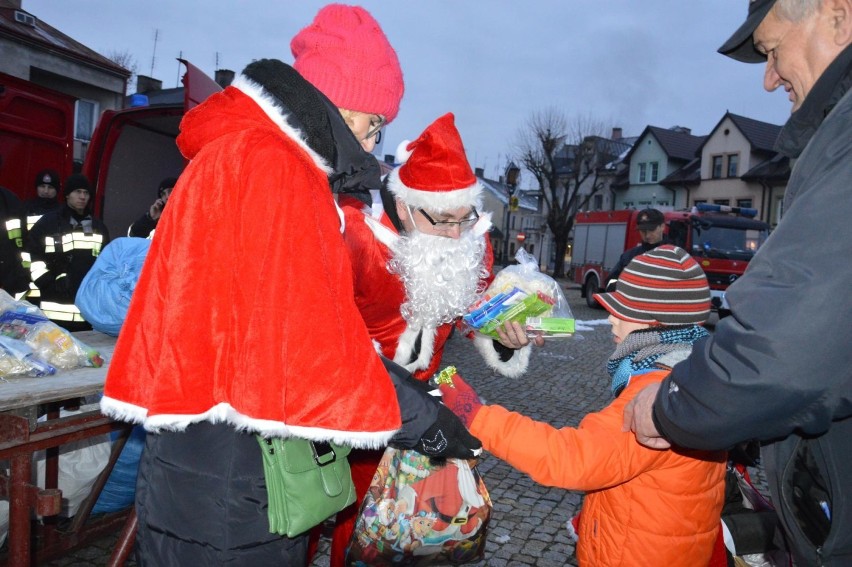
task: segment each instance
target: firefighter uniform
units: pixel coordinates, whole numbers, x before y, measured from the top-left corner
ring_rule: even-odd
[[[23,244],[26,231],[23,210],[20,202],[12,192],[0,186],[0,288],[17,298],[21,297],[26,290],[29,281],[28,266],[24,264],[24,249]]]
[[[41,309],[51,320],[70,330],[81,330],[90,328],[74,304],[76,293],[84,277],[94,263],[101,250],[109,241],[108,231],[103,223],[89,214],[80,215],[66,205],[59,210],[46,214],[33,226],[28,239],[31,258],[31,271],[33,280],[41,291]]]

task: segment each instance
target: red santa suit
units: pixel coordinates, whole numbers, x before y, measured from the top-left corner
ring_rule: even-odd
[[[345,221],[344,240],[352,260],[355,301],[373,339],[384,356],[405,367],[418,379],[427,380],[438,371],[444,348],[456,322],[420,327],[410,323],[402,316],[401,307],[407,299],[403,281],[388,269],[394,243],[401,237],[378,200],[370,207],[351,197],[342,197],[340,201]],[[438,212],[463,207],[480,207],[482,188],[470,168],[451,113],[438,119],[407,147],[403,165],[390,173],[386,185],[395,196],[411,206]],[[508,361],[502,361],[491,338],[476,336],[473,341],[489,366],[507,376],[519,376],[527,369],[531,345],[515,350]],[[353,451],[349,457],[358,503],[367,491],[382,455],[382,451]],[[344,551],[351,537],[358,509],[354,504],[338,514],[331,547],[331,567],[343,566]],[[493,257],[487,232],[490,228],[490,215],[484,215],[472,229],[486,244],[484,263],[488,275],[482,289],[490,282]]]
[[[399,235],[386,213],[382,212],[375,219],[371,208],[348,196],[340,201],[345,220],[344,241],[353,259],[355,300],[372,338],[378,345],[382,354],[403,366],[421,380],[427,380],[439,370],[445,345],[456,323],[447,323],[434,327],[416,327],[405,320],[400,309],[406,298],[405,287],[399,276],[390,272],[388,268],[392,248]],[[518,351],[507,361],[501,360],[490,337],[473,336],[474,343],[490,367],[507,376],[518,376],[525,372],[529,359],[529,346]],[[484,283],[488,284],[493,277],[490,273],[493,257],[487,234],[481,234],[486,244],[485,265],[490,274]],[[488,224],[475,228],[481,230],[490,225],[484,217],[480,222]]]

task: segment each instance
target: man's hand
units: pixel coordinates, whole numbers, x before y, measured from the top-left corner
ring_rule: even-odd
[[[639,443],[653,449],[667,449],[672,445],[661,436],[654,425],[652,416],[653,406],[660,384],[656,383],[643,388],[626,406],[623,415],[623,431],[633,431]]]
[[[495,328],[499,338],[498,340],[503,346],[516,350],[527,346],[530,342],[522,325],[515,321],[508,321]],[[541,335],[537,335],[533,341],[536,346],[543,346],[545,340]]]
[[[149,209],[149,217],[153,220],[158,220],[163,210],[165,205],[165,201],[159,197],[151,206]]]

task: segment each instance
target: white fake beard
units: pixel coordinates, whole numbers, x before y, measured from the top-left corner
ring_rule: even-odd
[[[400,276],[406,291],[406,300],[401,307],[401,314],[409,324],[416,328],[435,327],[452,321],[466,313],[469,306],[475,302],[485,286],[484,279],[488,274],[483,263],[486,237],[471,230],[463,233],[459,239],[424,234],[419,231],[400,237],[393,247],[393,254],[388,266],[391,272]]]

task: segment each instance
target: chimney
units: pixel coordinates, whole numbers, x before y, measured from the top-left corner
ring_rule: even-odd
[[[22,0],[8,0],[8,3],[12,5],[10,7],[17,10],[21,10],[22,8]]]
[[[484,178],[484,168],[480,167],[476,167],[478,168],[475,168],[475,176],[477,177]]]
[[[215,71],[215,82],[224,89],[231,84],[235,76],[235,72],[227,69],[220,69]]]
[[[612,130],[611,139],[614,140],[621,140],[623,136],[622,129],[621,127],[613,127]]]
[[[162,89],[162,81],[147,76],[141,75],[137,75],[137,84],[136,93],[145,93],[160,90]]]

